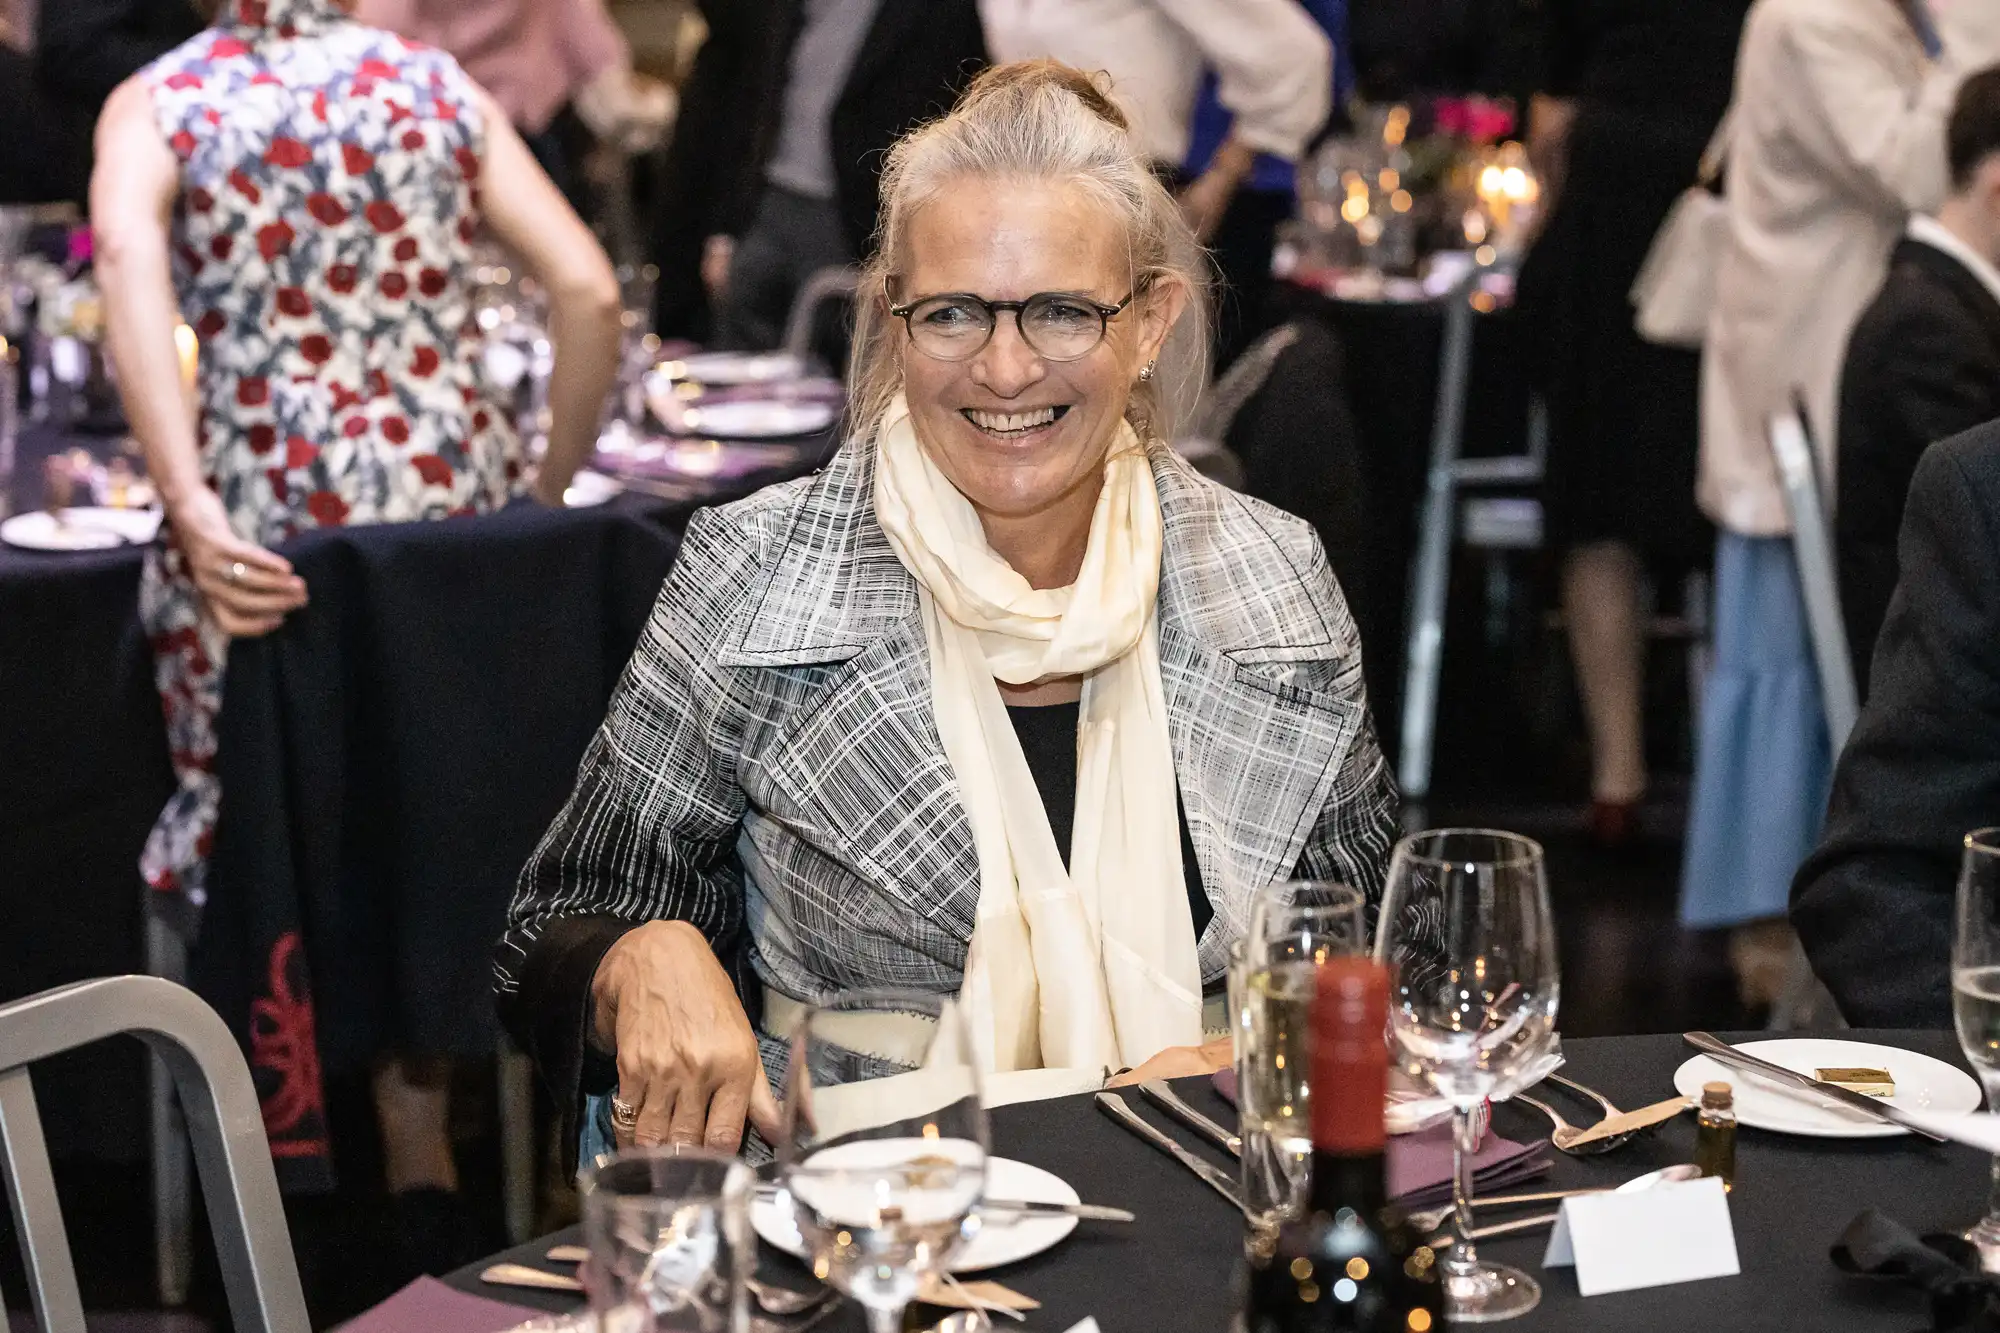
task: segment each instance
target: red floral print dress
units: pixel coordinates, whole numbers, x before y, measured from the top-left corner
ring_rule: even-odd
[[[271,548],[310,528],[433,519],[500,508],[520,476],[518,444],[502,411],[484,397],[477,375],[477,334],[469,322],[469,274],[484,127],[468,78],[448,55],[353,21],[331,0],[230,0],[216,24],[143,71],[160,130],[180,162],[182,188],[171,231],[180,309],[201,340],[199,445],[202,467],[239,536]],[[178,786],[141,855],[144,878],[192,918],[205,900],[205,868],[220,796],[213,761],[227,638],[205,611],[170,531],[147,558],[140,612],[152,646]]]

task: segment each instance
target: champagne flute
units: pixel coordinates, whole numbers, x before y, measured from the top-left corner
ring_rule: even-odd
[[[2000,828],[1984,828],[1965,835],[1957,891],[1951,971],[1955,1025],[1962,1052],[1982,1082],[1989,1109],[2000,1110]],[[1994,1157],[1986,1212],[1964,1236],[1977,1250],[1983,1270],[2000,1272],[2000,1157]]]
[[[1479,1260],[1469,1234],[1472,1161],[1482,1101],[1508,1097],[1531,1077],[1552,1036],[1558,1000],[1558,963],[1542,851],[1535,841],[1510,833],[1475,828],[1427,831],[1402,840],[1393,853],[1377,933],[1376,956],[1391,968],[1390,1032],[1406,1071],[1426,1080],[1455,1107],[1453,1244],[1443,1262],[1451,1323],[1502,1321],[1528,1312],[1539,1302],[1540,1285],[1525,1272]]]
[[[1253,1252],[1269,1247],[1283,1222],[1299,1214],[1306,1198],[1312,1155],[1309,1037],[1319,964],[1331,958],[1357,956],[1366,948],[1365,899],[1352,887],[1325,881],[1292,881],[1270,885],[1254,895],[1240,961],[1232,953],[1232,1025],[1236,1036],[1242,1181],[1248,1245]]]
[[[814,1274],[854,1298],[866,1310],[871,1333],[899,1333],[904,1309],[930,1278],[940,1276],[952,1251],[979,1226],[975,1212],[984,1188],[989,1133],[967,1026],[956,1002],[947,997],[889,990],[841,992],[822,1005],[808,1008],[791,1040],[783,1130],[778,1147],[780,1170]]]

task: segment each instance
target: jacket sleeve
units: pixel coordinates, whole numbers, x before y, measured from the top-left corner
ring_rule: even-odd
[[[742,984],[744,899],[735,841],[746,802],[734,775],[743,715],[732,699],[729,675],[716,664],[716,647],[732,622],[753,565],[747,542],[706,510],[692,520],[644,635],[611,701],[607,716],[581,762],[573,793],[521,873],[494,959],[501,1021],[536,1064],[571,1124],[581,1093],[603,1091],[613,1080],[610,1063],[588,1047],[592,979],[605,953],[624,932],[651,920],[681,920],[695,925]]]
[[[1796,89],[1796,132],[1801,146],[1827,171],[1889,212],[1933,211],[1948,189],[1944,129],[1958,85],[1968,68],[1950,55],[1931,66],[1914,92],[1906,90],[1893,66],[1896,58],[1837,5],[1811,9],[1796,5],[1786,36],[1783,82]]]
[[[1155,0],[1161,10],[1189,35],[1217,74],[1217,100],[1234,115],[1234,134],[1250,147],[1294,162],[1325,122],[1331,108],[1332,45],[1296,0]]]
[[[1828,985],[1847,1020],[1860,1027],[1944,1027],[1951,1022],[1948,969],[1955,878],[1962,834],[1993,822],[2000,807],[2000,580],[1992,497],[1977,494],[1964,464],[1980,445],[1990,455],[1997,437],[1983,432],[1928,450],[1916,470],[1901,538],[1902,578],[1891,601],[1878,648],[1870,697],[1837,767],[1823,840],[1793,881],[1791,917],[1817,974]]]
[[[1398,790],[1378,743],[1367,701],[1358,634],[1323,550],[1315,537],[1310,579],[1315,600],[1330,610],[1336,634],[1343,636],[1348,646],[1335,666],[1331,693],[1360,709],[1360,723],[1341,763],[1329,795],[1308,836],[1295,873],[1300,878],[1332,880],[1363,891],[1372,935],[1381,903],[1390,849],[1396,839]]]

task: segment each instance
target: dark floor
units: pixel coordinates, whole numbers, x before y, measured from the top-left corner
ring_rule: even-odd
[[[1675,916],[1687,771],[1685,654],[1672,642],[1657,645],[1650,664],[1649,745],[1658,774],[1645,817],[1646,836],[1632,851],[1610,856],[1593,848],[1582,833],[1587,757],[1561,640],[1532,599],[1494,611],[1477,568],[1460,568],[1449,630],[1440,713],[1436,792],[1423,817],[1430,826],[1473,824],[1514,829],[1543,841],[1556,905],[1563,969],[1560,1029],[1570,1037],[1756,1026],[1760,1018],[1737,1003],[1721,933],[1684,931]],[[363,1187],[374,1151],[362,1087],[350,1086],[335,1111],[353,1145],[345,1193],[295,1204],[290,1220],[316,1326],[325,1327],[383,1298],[401,1284],[390,1260],[390,1228],[380,1195]],[[58,1170],[87,1303],[94,1309],[141,1312],[152,1304],[146,1175],[140,1163],[69,1162]],[[497,1228],[490,1113],[475,1107],[461,1131],[467,1176],[485,1185],[487,1227]],[[92,1329],[123,1333],[200,1333],[171,1317],[135,1313]],[[0,1251],[0,1291],[16,1309],[25,1304],[17,1257],[8,1243]],[[204,1285],[195,1306],[224,1324],[211,1282]],[[1520,570],[1520,588],[1536,588],[1536,570]]]

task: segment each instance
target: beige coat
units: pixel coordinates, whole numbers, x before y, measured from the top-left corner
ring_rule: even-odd
[[[1737,106],[1726,174],[1729,231],[1704,355],[1699,503],[1720,527],[1753,536],[1790,530],[1764,433],[1770,416],[1788,406],[1795,385],[1804,396],[1824,476],[1831,477],[1839,373],[1849,332],[1886,274],[1888,256],[1910,212],[1935,210],[1948,188],[1943,128],[1962,75],[2000,60],[2000,0],[1931,0],[1946,51],[1931,62],[1896,0],[1757,0],[1746,21],[1736,73]]]

